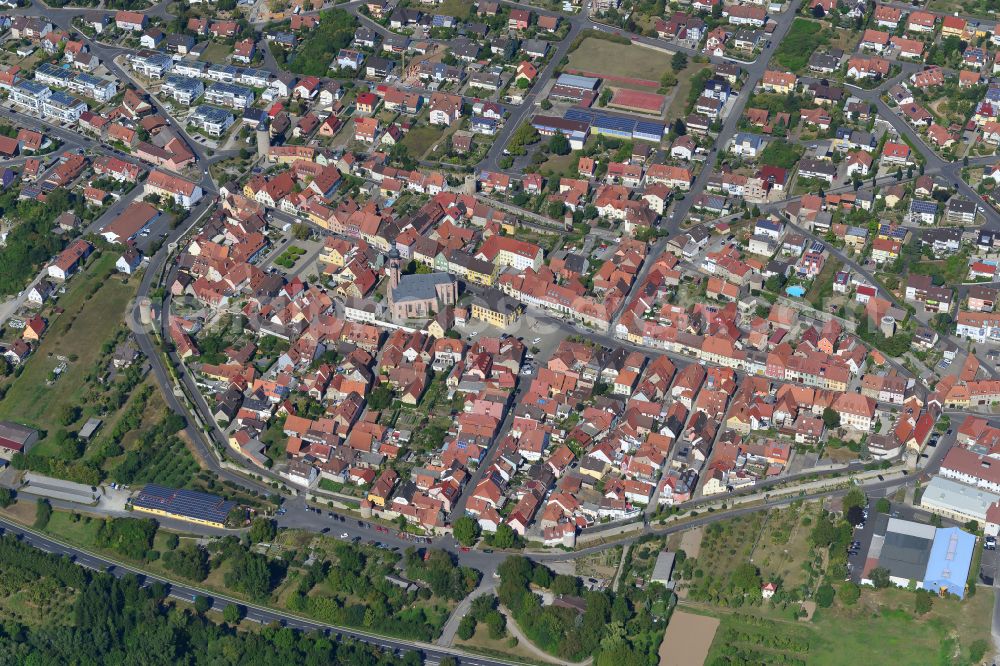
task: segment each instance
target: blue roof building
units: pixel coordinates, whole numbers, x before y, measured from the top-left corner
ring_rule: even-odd
[[[596,89],[600,79],[589,77],[564,73],[558,77],[556,85],[582,90],[587,90],[592,91]]]
[[[923,583],[923,588],[935,593],[945,591],[964,599],[966,585],[976,542],[976,537],[956,527],[940,528],[936,530],[928,561]]]

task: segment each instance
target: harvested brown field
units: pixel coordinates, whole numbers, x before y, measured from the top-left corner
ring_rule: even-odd
[[[720,622],[717,618],[695,614],[677,610],[672,615],[659,651],[660,666],[702,666],[706,660]]]

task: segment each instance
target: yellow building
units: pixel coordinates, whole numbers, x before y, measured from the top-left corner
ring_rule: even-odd
[[[496,264],[476,258],[466,253],[457,251],[450,254],[448,258],[448,272],[459,276],[471,283],[491,287],[495,284],[498,268]]]
[[[473,319],[478,319],[498,328],[506,329],[515,323],[525,308],[522,304],[508,297],[498,290],[494,289],[489,289],[473,300],[471,308],[471,315]]]

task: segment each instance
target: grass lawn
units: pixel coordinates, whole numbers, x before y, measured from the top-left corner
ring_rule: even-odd
[[[421,159],[428,150],[445,136],[445,132],[441,127],[429,125],[412,128],[402,139],[401,144],[407,148],[410,156],[414,159]]]
[[[932,611],[922,618],[913,614],[913,593],[903,589],[864,590],[859,604],[853,607],[845,607],[839,604],[828,610],[819,609],[813,621],[820,639],[822,648],[811,656],[810,662],[820,666],[849,663],[878,663],[887,654],[892,654],[898,663],[918,663],[959,664],[968,663],[968,647],[976,640],[989,640],[993,601],[993,593],[988,588],[964,601],[956,599],[935,599]]]
[[[232,50],[230,46],[225,44],[213,42],[206,47],[201,59],[210,62],[223,64],[227,63]]]
[[[436,8],[435,12],[439,14],[459,18],[465,18],[469,17],[473,2],[470,0],[445,0]]]
[[[550,153],[545,162],[540,165],[539,169],[539,173],[546,174],[552,174],[553,177],[563,177],[578,178],[577,166],[579,161],[579,153],[574,151],[570,153],[562,156]]]
[[[956,284],[967,280],[969,253],[967,249],[943,260],[930,260],[923,258],[918,262],[911,264],[910,269],[911,273],[930,275],[940,275],[946,285]]]
[[[687,99],[691,89],[692,81],[699,71],[710,68],[710,64],[689,63],[688,68],[684,70],[682,76],[678,76],[678,83],[673,92],[673,97],[666,113],[666,118],[683,118],[687,115],[686,111]]]
[[[38,348],[26,362],[22,374],[11,385],[0,405],[0,419],[8,419],[47,430],[59,427],[56,421],[62,408],[67,405],[87,405],[86,378],[100,355],[102,344],[112,336],[122,321],[124,312],[138,285],[138,278],[133,278],[127,284],[117,277],[108,277],[116,259],[114,252],[105,252],[71,281],[69,290],[57,303],[65,312],[51,317],[48,330]],[[66,361],[67,369],[51,386],[47,386],[49,375],[60,363],[57,356],[72,358],[75,354],[76,361]],[[45,454],[44,442],[32,450],[32,454]],[[100,284],[98,291],[90,298],[91,290]]]
[[[620,44],[600,39],[586,38],[578,48],[570,54],[568,68],[607,76],[628,77],[659,82],[664,73],[672,71],[670,55],[640,46]],[[631,85],[615,80],[614,85],[655,92],[655,90],[647,87]],[[685,71],[685,77],[694,71]]]
[[[816,309],[823,309],[825,299],[833,294],[832,287],[836,274],[842,267],[841,261],[831,260],[826,262],[821,272],[814,280],[809,290],[805,295],[805,299]]]
[[[774,55],[774,60],[785,68],[794,71],[800,71],[805,68],[812,53],[821,45],[826,44],[829,40],[821,23],[803,18],[795,18],[787,35],[782,41]]]
[[[512,637],[509,631],[507,637],[495,640],[490,637],[489,630],[485,623],[480,622],[477,626],[475,633],[468,641],[464,641],[456,636],[454,642],[455,646],[468,649],[486,654],[492,654],[508,658],[521,659],[527,662],[538,663],[536,653],[517,643],[517,639]]]
[[[142,432],[154,426],[162,417],[166,404],[158,388],[152,392],[147,400],[144,411],[142,425],[138,429],[126,433],[122,440],[121,444],[126,451],[132,449],[138,441]],[[128,408],[135,396],[144,386],[145,382],[134,389],[133,395],[121,411]],[[109,418],[103,428],[113,428],[117,420]]]

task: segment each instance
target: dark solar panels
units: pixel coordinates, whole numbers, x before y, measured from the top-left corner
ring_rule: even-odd
[[[165,512],[198,521],[224,523],[229,514],[238,504],[233,501],[228,501],[216,496],[196,491],[169,488],[149,483],[142,489],[132,502],[136,507]]]

